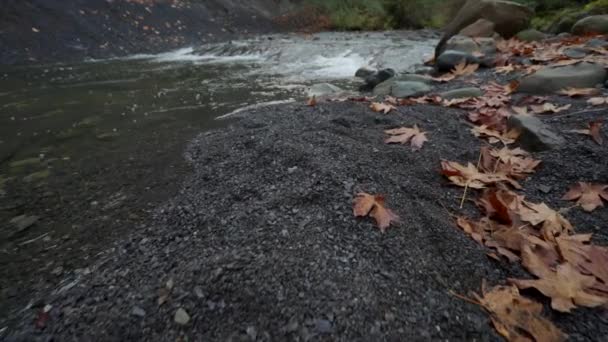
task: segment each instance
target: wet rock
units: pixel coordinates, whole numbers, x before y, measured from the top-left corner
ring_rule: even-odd
[[[33,216],[22,215],[15,217],[9,221],[10,224],[14,226],[17,230],[16,229],[16,233],[22,232],[34,225],[39,219],[39,217],[37,216]]]
[[[133,316],[140,317],[145,317],[146,315],[146,314],[145,310],[138,306],[134,306],[131,312],[132,317]]]
[[[493,0],[470,0],[461,8],[454,18],[444,29],[444,34],[436,48],[435,52],[435,56],[440,55],[445,49],[445,45],[450,38],[467,26],[481,19],[485,19],[494,24],[494,31],[505,38],[509,38],[528,27],[530,21],[534,13],[529,7],[511,1]]]
[[[594,34],[592,33],[604,34],[608,33],[608,14],[603,15],[596,15],[587,17],[580,20],[576,22],[572,28],[572,33],[580,35],[585,34]]]
[[[397,81],[419,82],[421,83],[430,84],[433,82],[431,78],[426,76],[415,74],[401,74],[403,75],[396,76],[395,79]]]
[[[373,93],[376,96],[384,96],[389,95],[400,98],[403,97],[417,96],[428,92],[432,90],[430,86],[425,83],[412,81],[399,81],[389,80],[375,87]]]
[[[174,316],[174,322],[180,325],[187,325],[190,321],[190,317],[188,313],[182,308],[179,308],[176,312]]]
[[[589,51],[587,49],[579,47],[576,47],[572,48],[564,49],[563,54],[566,56],[573,59],[579,59],[583,58],[588,55]]]
[[[587,41],[586,46],[592,48],[604,48],[608,47],[608,41],[603,39],[598,38],[594,38]]]
[[[443,92],[439,94],[442,99],[447,99],[447,100],[460,98],[479,97],[483,95],[483,91],[481,89],[474,87],[463,88],[455,89]]]
[[[459,32],[459,36],[460,35],[471,37],[491,37],[494,35],[495,31],[494,32],[495,24],[488,20],[482,18],[478,20],[472,24],[466,27]]]
[[[469,54],[480,53],[486,55],[491,55],[496,53],[496,41],[492,38],[477,38],[474,40],[473,38],[459,35],[453,37],[447,42],[446,46],[446,50],[453,50],[463,52]]]
[[[544,33],[535,29],[526,29],[516,34],[516,38],[517,38],[522,41],[526,42],[530,42],[541,41],[547,38],[547,35]]]
[[[387,80],[394,77],[396,73],[393,69],[387,68],[389,69],[383,69],[365,78],[365,84],[359,88],[362,91],[370,91],[374,89],[378,85]]]
[[[591,88],[604,83],[606,79],[606,71],[602,66],[591,63],[579,63],[579,64],[561,67],[548,67],[540,70],[531,75],[524,77],[521,81],[518,90],[520,92],[536,94],[542,94],[553,93],[568,87],[581,88]]]
[[[378,72],[378,70],[374,68],[368,67],[361,67],[356,71],[355,76],[356,77],[366,80],[365,79],[373,75]]]
[[[514,129],[520,132],[518,142],[523,149],[534,152],[548,150],[558,148],[565,143],[565,139],[552,131],[541,120],[536,117],[528,115],[512,115],[508,121],[508,126],[509,130]]]
[[[338,94],[343,92],[344,91],[340,88],[334,85],[327,83],[322,83],[318,84],[314,84],[309,88],[307,93],[308,97],[317,96],[315,97],[320,97],[334,95]]]
[[[481,60],[471,54],[465,52],[453,50],[445,50],[436,60],[436,68],[440,71],[446,72],[451,70],[457,65],[464,61],[468,64],[480,64]]]

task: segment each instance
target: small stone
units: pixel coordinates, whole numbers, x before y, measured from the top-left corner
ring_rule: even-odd
[[[134,306],[131,312],[131,315],[138,317],[145,317],[146,313],[145,310],[138,306]]]
[[[552,187],[547,185],[541,185],[538,187],[540,191],[546,194],[550,193],[552,189]]]
[[[197,298],[201,299],[205,297],[202,288],[199,286],[195,286],[194,288],[194,292],[197,297]]]
[[[332,324],[328,320],[322,319],[318,319],[315,323],[315,327],[314,329],[316,333],[323,334],[329,334],[333,332]]]
[[[508,121],[508,129],[510,130],[514,129],[520,132],[520,135],[517,140],[521,146],[526,150],[534,152],[548,150],[558,148],[565,143],[565,139],[552,131],[541,120],[536,117],[528,115],[512,115]]]
[[[17,232],[21,232],[24,231],[32,226],[39,220],[39,216],[33,216],[22,215],[15,217],[9,221],[9,222],[17,228]]]
[[[288,168],[288,174],[292,174],[298,170],[298,168],[299,167],[296,166]]]
[[[250,327],[247,327],[246,332],[249,337],[252,341],[256,341],[257,337],[257,331],[255,327],[252,326],[248,326]]]
[[[57,267],[51,271],[51,275],[52,274],[56,276],[58,276],[62,274],[63,272],[63,267],[61,266],[59,266]]]
[[[566,56],[573,59],[580,59],[585,57],[589,54],[589,50],[588,50],[584,48],[577,47],[573,48],[564,49],[563,54]]]
[[[174,318],[174,320],[177,324],[182,325],[187,325],[190,321],[190,317],[188,313],[182,308],[179,308],[176,312]]]

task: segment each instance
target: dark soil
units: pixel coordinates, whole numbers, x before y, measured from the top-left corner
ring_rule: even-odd
[[[469,133],[459,110],[423,105],[398,108],[399,112],[386,115],[371,112],[365,104],[347,103],[322,103],[313,108],[299,104],[266,108],[241,114],[239,120],[227,128],[202,134],[192,142],[185,155],[195,171],[184,183],[178,195],[157,211],[155,222],[137,230],[108,250],[90,267],[64,280],[58,290],[38,298],[32,308],[15,317],[16,324],[5,331],[9,341],[57,340],[144,341],[287,340],[398,341],[421,340],[484,341],[499,340],[483,310],[450,294],[478,291],[484,278],[491,284],[503,283],[507,277],[528,277],[520,267],[488,258],[484,249],[455,228],[453,214],[477,215],[472,203],[458,210],[462,189],[453,187],[438,173],[440,160],[477,161],[480,142]],[[544,162],[539,172],[523,183],[525,193],[533,201],[543,201],[556,208],[573,205],[559,199],[571,184],[581,180],[608,184],[607,146],[598,146],[587,137],[565,133],[605,114],[596,111],[546,120],[554,130],[567,136],[569,143],[561,149],[534,155]],[[608,316],[601,310],[578,309],[572,316],[546,312],[574,341],[602,341],[608,337]],[[359,191],[386,194],[388,205],[401,217],[402,224],[381,234],[369,219],[357,220],[352,215],[352,197]],[[420,152],[412,152],[409,147],[384,145],[383,129],[415,124],[428,131],[430,140]],[[601,208],[590,214],[574,207],[566,215],[580,232],[594,232],[598,242],[608,242],[608,208]],[[48,321],[37,328],[34,321],[45,304],[53,305]],[[192,318],[185,327],[173,322],[176,309],[184,308]],[[175,283],[166,302],[159,306],[159,297],[168,280]],[[580,111],[585,105],[581,99],[570,112]],[[525,293],[542,298],[532,291]]]
[[[139,53],[156,53],[191,45],[198,45],[208,42],[231,39],[252,34],[275,32],[280,28],[273,22],[273,17],[288,9],[293,1],[257,0],[71,0],[3,0],[0,11],[0,64],[19,64],[81,61],[85,58],[104,58]]]

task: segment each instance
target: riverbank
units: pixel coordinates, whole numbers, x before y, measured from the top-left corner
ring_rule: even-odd
[[[489,251],[472,240],[456,227],[455,215],[475,216],[477,211],[472,200],[459,209],[464,190],[450,185],[439,171],[442,159],[464,163],[478,159],[481,142],[470,133],[465,111],[424,104],[401,106],[387,114],[373,112],[365,102],[320,102],[314,108],[301,103],[263,108],[241,113],[229,127],[201,134],[191,142],[185,156],[194,171],[182,185],[178,195],[155,211],[155,219],[102,253],[89,268],[65,278],[56,290],[37,299],[32,307],[17,317],[17,327],[8,331],[9,340],[90,339],[101,334],[111,340],[205,339],[296,340],[360,340],[424,338],[434,340],[499,340],[482,309],[453,295],[478,291],[484,279],[491,285],[503,283],[506,278],[527,278],[526,272],[517,264],[485,255]],[[542,117],[551,130],[569,139],[560,149],[531,154],[543,164],[526,180],[519,181],[528,200],[560,209],[572,205],[560,199],[570,185],[582,179],[606,184],[606,146],[568,132],[604,116],[599,111],[569,116],[587,108],[586,100],[551,96],[548,101],[573,106],[560,115]],[[545,314],[575,341],[594,341],[608,334],[608,319],[596,309],[577,309],[573,314]],[[386,194],[386,203],[402,220],[382,235],[370,220],[355,218],[352,213],[352,198],[358,191]],[[596,243],[608,241],[604,223],[608,221],[608,209],[600,208],[591,215],[575,207],[564,213],[580,233],[594,233]],[[385,145],[383,130],[417,124],[430,139],[419,152],[402,145]],[[437,86],[437,91],[463,87],[466,83],[457,81]],[[476,75],[486,81],[496,77],[490,70]],[[533,291],[525,293],[547,305],[548,301]],[[525,96],[515,94],[513,102],[520,102]],[[48,316],[40,316],[47,304]]]
[[[269,0],[247,1],[235,0],[225,1],[163,0],[134,1],[130,0],[79,0],[69,2],[40,0],[12,1],[4,4],[0,12],[0,44],[3,48],[0,52],[0,64],[70,63],[88,58],[99,59],[124,56],[137,53],[157,53],[192,45],[197,46],[211,42],[239,39],[252,35],[279,31],[284,28],[273,22],[273,18],[292,7],[289,1],[276,2]]]

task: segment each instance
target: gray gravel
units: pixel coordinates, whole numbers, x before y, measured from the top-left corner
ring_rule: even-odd
[[[460,121],[461,111],[429,106],[404,107],[388,115],[373,113],[365,104],[323,103],[312,109],[301,104],[266,108],[241,114],[241,119],[228,128],[206,133],[193,140],[185,155],[195,170],[178,195],[158,211],[155,223],[120,242],[91,267],[90,274],[81,274],[60,293],[50,295],[22,314],[21,323],[7,331],[10,341],[174,341],[178,339],[192,341],[335,341],[498,341],[484,311],[449,294],[450,290],[463,295],[480,288],[483,278],[496,285],[510,276],[526,277],[521,268],[487,258],[484,250],[455,227],[450,211],[456,213],[462,189],[451,187],[439,174],[439,160],[476,161],[480,144]],[[402,217],[402,223],[382,235],[369,219],[356,220],[352,213],[352,198],[359,191],[386,194],[389,207]],[[569,317],[548,313],[576,341],[597,341],[608,334],[607,318],[595,310],[581,310]],[[429,141],[420,152],[412,152],[409,147],[384,145],[383,129],[415,124],[428,132]],[[44,329],[34,327],[34,318],[45,304],[53,305]],[[174,319],[178,310],[185,310],[190,318],[186,325],[178,325]],[[551,188],[560,190],[568,185],[557,174],[551,181]],[[582,140],[569,155],[578,148],[605,153]],[[534,193],[535,199],[551,196],[539,191]],[[464,210],[472,215],[477,211],[469,204]],[[604,208],[598,219],[607,216]]]

